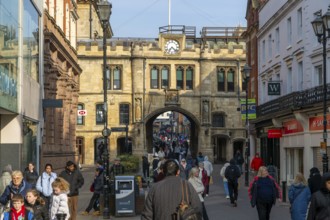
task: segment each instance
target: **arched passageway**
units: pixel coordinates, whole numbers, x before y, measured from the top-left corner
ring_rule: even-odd
[[[146,147],[148,153],[153,153],[154,143],[153,145],[154,139],[156,142],[158,137],[155,133],[159,134],[158,132],[162,133],[162,129],[167,126],[159,127],[155,121],[159,120],[158,117],[164,113],[171,112],[172,115],[165,116],[169,122],[170,125],[167,131],[167,134],[171,133],[170,134],[169,138],[173,140],[179,136],[184,136],[188,138],[189,148],[191,155],[195,157],[198,152],[198,146],[199,141],[198,139],[200,127],[199,121],[197,119],[194,115],[186,110],[176,106],[170,106],[158,110],[153,112],[146,117],[145,124],[146,131],[145,136],[146,141],[145,142],[147,146]],[[173,118],[176,112],[177,113],[184,116],[182,118],[178,117]]]

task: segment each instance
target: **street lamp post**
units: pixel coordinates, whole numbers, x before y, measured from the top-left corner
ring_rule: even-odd
[[[103,92],[104,104],[103,109],[104,125],[104,129],[102,130],[102,134],[104,138],[104,144],[106,149],[103,154],[104,168],[103,176],[104,180],[104,202],[103,219],[110,219],[109,196],[110,189],[109,178],[109,155],[108,138],[112,132],[108,127],[108,117],[107,94],[107,79],[106,72],[107,68],[106,63],[106,28],[110,25],[109,21],[111,13],[112,4],[105,0],[101,1],[97,4],[98,8],[98,14],[100,19],[102,23],[103,35]]]
[[[326,50],[327,38],[330,38],[330,4],[328,10],[321,18],[321,13],[318,14],[314,21],[311,22],[316,36],[318,37],[318,42],[322,43],[323,49],[323,54],[322,52],[323,60],[323,142],[321,142],[321,148],[323,151],[322,161],[323,165],[323,173],[329,172],[328,171],[328,166],[327,145],[327,115],[326,117],[327,111],[327,86],[326,73],[327,75],[326,66]]]
[[[246,135],[246,143],[245,154],[246,158],[245,167],[245,186],[249,186],[249,164],[250,148],[249,133],[249,129],[248,122],[249,124],[248,117],[248,82],[250,77],[251,67],[248,66],[246,63],[242,71],[243,78],[245,82],[246,89],[245,106],[245,117]]]

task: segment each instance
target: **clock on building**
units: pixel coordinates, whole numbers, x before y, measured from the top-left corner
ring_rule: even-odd
[[[165,44],[165,53],[170,55],[175,54],[177,54],[179,51],[179,43],[175,40],[168,40]]]

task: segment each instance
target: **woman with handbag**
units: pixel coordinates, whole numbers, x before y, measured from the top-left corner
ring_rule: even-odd
[[[309,187],[307,186],[307,182],[303,174],[299,173],[298,173],[295,178],[293,184],[290,186],[288,195],[291,206],[290,210],[291,214],[291,219],[294,220],[298,220],[305,219],[306,217],[309,201],[310,203],[311,193]]]

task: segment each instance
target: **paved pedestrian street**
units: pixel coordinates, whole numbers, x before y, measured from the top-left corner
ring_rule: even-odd
[[[238,199],[238,207],[231,207],[229,200],[225,198],[225,196],[221,178],[220,177],[219,172],[222,165],[214,165],[213,179],[213,183],[210,187],[210,192],[209,196],[205,198],[205,204],[210,220],[217,220],[221,219],[226,220],[258,220],[258,217],[256,208],[252,208],[249,202],[248,195],[248,188],[244,186],[244,174],[240,179],[240,183]],[[85,183],[80,193],[78,207],[78,220],[104,219],[102,216],[96,217],[91,215],[87,216],[83,216],[80,214],[87,206],[92,195],[89,191],[89,187],[92,182],[94,173],[94,168],[89,166],[82,169],[82,172],[85,179]],[[272,208],[270,220],[290,220],[289,208],[289,204],[277,201],[276,205]],[[140,215],[132,217],[119,217],[111,216],[111,219],[117,220],[135,220],[140,219]],[[91,213],[94,211],[92,209]]]

